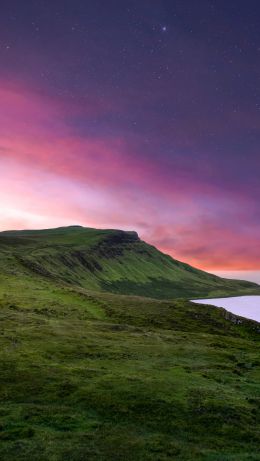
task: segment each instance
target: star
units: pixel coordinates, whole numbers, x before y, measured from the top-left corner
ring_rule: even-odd
[[[162,31],[165,32],[167,31],[167,27],[166,26],[162,26]]]

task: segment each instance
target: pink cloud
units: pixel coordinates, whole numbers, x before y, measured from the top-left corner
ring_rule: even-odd
[[[77,223],[90,226],[107,227],[136,228],[141,236],[173,256],[204,268],[222,268],[251,269],[260,267],[260,252],[255,233],[248,238],[248,229],[241,224],[252,217],[254,212],[248,199],[238,192],[227,192],[206,181],[198,181],[192,170],[192,166],[184,168],[179,165],[168,169],[166,163],[138,156],[131,139],[125,139],[122,134],[107,137],[101,133],[94,137],[76,135],[67,121],[69,117],[84,114],[90,116],[109,111],[108,103],[95,107],[94,100],[85,105],[69,105],[18,85],[0,82],[0,153],[1,183],[0,198],[2,206],[2,229],[25,227],[47,227]],[[241,211],[241,204],[246,205],[245,213]],[[240,227],[236,225],[236,220],[240,220]]]
[[[1,110],[0,115],[0,158],[10,158],[15,159],[23,164],[34,165],[46,171],[50,171],[83,182],[95,182],[115,188],[124,186],[124,190],[132,186],[177,198],[181,201],[188,198],[191,189],[198,192],[212,192],[213,188],[211,184],[199,184],[194,179],[191,170],[177,166],[176,172],[170,171],[167,165],[151,159],[148,160],[136,155],[134,143],[120,135],[106,138],[101,133],[98,137],[76,136],[66,121],[71,112],[73,105],[67,106],[63,101],[51,100],[48,96],[43,97],[32,91],[1,82],[0,89]],[[93,118],[97,114],[93,108],[79,106],[78,111],[82,116],[83,110],[89,115],[93,109]],[[102,112],[107,110],[107,106],[97,109]],[[73,109],[75,114],[76,105]]]

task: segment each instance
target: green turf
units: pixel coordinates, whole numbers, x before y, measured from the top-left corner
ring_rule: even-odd
[[[39,231],[17,231],[0,233],[0,261],[7,274],[17,273],[28,274],[32,277],[43,276],[49,279],[98,291],[153,297],[159,299],[167,299],[179,297],[197,298],[204,297],[215,297],[231,295],[260,293],[260,287],[254,283],[223,279],[194,268],[178,261],[162,253],[152,246],[140,240],[135,232],[126,232],[115,230],[101,230],[73,226],[66,228],[62,228]]]
[[[35,233],[22,235],[4,234],[0,257],[0,461],[124,461],[193,461],[259,461],[260,427],[260,389],[259,324],[238,317],[216,307],[196,305],[184,299],[161,300],[144,297],[115,294],[101,291],[93,276],[93,285],[89,290],[83,283],[83,270],[80,266],[74,269],[82,276],[79,283],[67,282],[62,278],[64,267],[58,272],[57,266],[36,254],[55,258],[62,254],[60,246],[68,245],[68,253],[74,247],[94,247],[98,244],[104,245],[104,237],[112,233],[74,228],[62,236],[58,230],[38,234],[39,244]],[[41,266],[37,269],[21,262],[21,258],[27,258]],[[105,257],[103,248],[97,263],[103,264]],[[120,243],[115,242],[109,246],[113,254]],[[117,255],[116,259],[125,258],[130,249],[124,249],[123,255]],[[120,269],[112,265],[110,277]],[[75,242],[70,234],[74,232],[78,234]],[[107,260],[113,258],[107,250]],[[87,232],[90,238],[86,243]]]

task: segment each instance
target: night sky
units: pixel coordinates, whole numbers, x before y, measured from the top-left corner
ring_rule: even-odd
[[[1,229],[54,227],[62,225],[79,224],[92,227],[118,228],[136,230],[142,238],[177,258],[205,269],[260,269],[260,208],[259,204],[260,144],[260,2],[256,0],[182,0],[0,0],[0,177]]]

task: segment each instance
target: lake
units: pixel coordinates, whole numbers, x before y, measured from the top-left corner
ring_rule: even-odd
[[[222,307],[231,312],[237,315],[251,319],[260,322],[260,296],[237,296],[239,297],[218,298],[212,299],[208,299],[190,300],[195,303],[213,305],[218,307]]]

